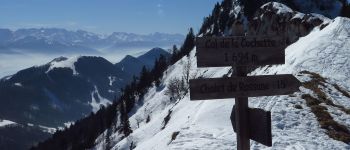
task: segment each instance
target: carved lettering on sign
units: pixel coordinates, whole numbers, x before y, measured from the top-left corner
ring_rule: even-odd
[[[284,38],[280,37],[213,37],[210,38],[206,37],[196,38],[197,56],[197,67],[210,67],[233,66],[254,66],[265,65],[280,64],[284,64],[285,60],[285,55],[284,50],[285,46],[285,42]]]
[[[290,75],[267,75],[263,76],[250,76],[246,77],[224,78],[198,79],[194,79],[190,81],[191,100],[210,99],[232,98],[233,97],[245,96],[249,97],[262,96],[281,95],[290,94],[298,90],[300,83],[294,76]]]

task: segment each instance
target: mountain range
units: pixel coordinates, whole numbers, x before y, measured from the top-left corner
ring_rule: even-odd
[[[14,31],[7,29],[0,29],[0,53],[16,53],[25,52],[48,53],[90,53],[94,54],[103,51],[114,51],[123,49],[153,47],[157,47],[170,46],[176,44],[181,44],[185,36],[178,34],[154,33],[145,35],[121,32],[115,32],[109,35],[103,35],[81,30],[74,31],[58,28],[30,28],[28,29],[18,29]]]

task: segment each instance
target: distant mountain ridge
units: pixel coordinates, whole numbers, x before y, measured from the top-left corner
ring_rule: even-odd
[[[120,89],[130,82],[134,76],[138,76],[144,64],[149,70],[155,63],[148,63],[154,61],[162,55],[168,57],[170,54],[162,48],[155,48],[138,57],[127,56],[122,60],[129,60],[121,65],[114,64],[103,58],[93,56],[59,57],[54,59],[46,64],[39,66],[34,66],[20,71],[15,74],[0,79],[0,119],[10,120],[16,123],[15,125],[6,127],[0,127],[0,149],[19,147],[18,149],[31,145],[30,142],[34,142],[49,136],[46,130],[65,126],[65,123],[77,120],[87,115],[100,109],[101,106],[106,106],[114,101],[121,93]],[[23,141],[22,145],[10,141],[15,141],[28,134],[36,135],[34,139],[30,139]]]
[[[0,79],[0,106],[12,106],[0,109],[0,118],[4,118],[13,121],[21,123],[30,123],[39,124],[47,126],[58,126],[68,121],[77,119],[91,112],[92,110],[97,111],[100,104],[104,105],[113,101],[115,96],[119,96],[121,88],[131,81],[133,76],[138,76],[143,66],[150,69],[154,66],[154,61],[162,55],[169,57],[169,53],[163,49],[159,48],[155,48],[138,57],[128,56],[118,63],[114,64],[101,57],[89,56],[80,56],[68,58],[64,57],[58,57],[44,65],[31,67],[20,71],[13,75]],[[16,113],[24,111],[28,114]],[[26,102],[24,103],[20,102],[23,98]],[[56,116],[54,120],[49,116]]]
[[[125,72],[131,75],[130,76],[130,77],[139,75],[140,72],[143,66],[144,66],[148,69],[152,69],[154,65],[154,60],[158,59],[161,54],[167,58],[170,58],[171,54],[164,50],[165,49],[157,48],[153,48],[153,49],[144,54],[140,56],[136,57],[129,55],[128,55],[123,59],[119,62],[114,65],[119,68],[120,68]]]
[[[81,30],[72,31],[59,28],[30,28],[28,29],[19,29],[14,31],[7,29],[0,29],[0,53],[10,53],[27,51],[32,52],[50,53],[69,52],[73,53],[76,52],[85,52],[98,53],[100,49],[107,50],[117,50],[123,48],[136,48],[145,47],[168,46],[175,44],[179,44],[184,40],[184,36],[180,34],[155,33],[143,35],[139,34],[120,32],[115,32],[109,35],[103,35]]]

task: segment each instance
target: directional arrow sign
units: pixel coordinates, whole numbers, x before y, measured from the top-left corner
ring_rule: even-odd
[[[244,77],[224,78],[197,79],[190,80],[190,100],[199,100],[220,99],[238,97],[252,97],[263,96],[282,95],[286,95],[298,91],[301,84],[293,75],[285,74],[287,75],[275,75],[253,76]]]
[[[237,36],[235,37],[197,37],[196,41],[197,53],[197,67],[212,67],[235,66],[259,66],[263,65],[284,64],[285,62],[285,52],[284,50],[286,46],[285,38],[276,36],[274,37],[267,37],[245,36]]]
[[[248,118],[249,130],[249,138],[255,141],[263,144],[267,146],[272,146],[272,139],[271,120],[271,112],[267,111],[262,110],[264,109],[254,108],[249,108],[248,110],[248,114],[249,120]],[[236,133],[236,119],[235,106],[234,106],[230,117],[233,128]]]

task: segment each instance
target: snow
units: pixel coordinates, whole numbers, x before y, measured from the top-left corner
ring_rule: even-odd
[[[114,76],[110,76],[108,77],[109,81],[109,86],[112,86],[115,81],[116,81],[116,77]]]
[[[64,122],[64,126],[68,128],[72,125],[74,125],[74,121],[70,121],[65,123]]]
[[[293,16],[291,20],[297,18],[301,19],[306,15],[302,13],[297,12],[299,13],[297,13]]]
[[[104,98],[100,95],[97,87],[95,85],[94,87],[94,91],[91,92],[91,96],[92,100],[93,101],[89,102],[89,105],[91,105],[93,113],[94,112],[96,112],[100,109],[101,105],[106,106],[109,104],[111,104],[111,103],[108,99]]]
[[[16,86],[22,87],[22,84],[20,83],[14,83],[15,87]]]
[[[278,16],[279,14],[292,13],[294,12],[292,9],[283,4],[275,2],[272,2],[274,8],[279,10],[277,12]],[[261,7],[264,7],[265,5],[269,5],[269,3],[265,4]]]
[[[330,78],[333,82],[340,83],[348,89],[350,88],[350,70],[346,64],[350,64],[350,50],[348,49],[350,46],[350,19],[338,17],[329,25],[322,30],[316,29],[308,35],[299,39],[297,42],[289,46],[286,50],[286,60],[290,60],[288,65],[290,66],[289,68],[278,66],[280,67],[276,67],[276,71],[279,69],[284,69],[290,73],[294,70],[299,72],[303,70],[308,70],[313,72],[317,72],[321,75],[327,78]],[[317,64],[324,64],[322,65],[315,65]]]
[[[236,145],[236,135],[233,131],[231,123],[229,118],[234,104],[234,99],[222,99],[202,101],[189,101],[189,93],[179,100],[172,102],[166,94],[166,86],[160,86],[160,88],[152,87],[144,97],[143,104],[136,106],[130,115],[130,122],[133,133],[119,142],[121,135],[117,133],[112,134],[112,143],[115,143],[113,149],[121,149],[128,148],[132,141],[136,146],[136,150],[193,149],[213,149],[220,150],[235,149]],[[308,75],[300,75],[300,71],[306,70],[318,73],[327,79],[327,94],[334,103],[342,105],[348,109],[350,106],[350,98],[340,95],[342,94],[330,85],[335,83],[347,90],[350,91],[350,19],[340,17],[333,20],[330,24],[323,29],[316,28],[308,35],[299,39],[298,41],[286,48],[286,63],[282,65],[260,67],[248,75],[292,74],[302,81],[307,81],[311,79]],[[350,149],[350,145],[330,138],[320,126],[315,116],[300,95],[307,93],[314,96],[314,93],[308,89],[301,87],[299,92],[294,93],[293,96],[286,95],[280,96],[261,97],[249,98],[249,107],[254,108],[260,108],[266,110],[271,111],[272,119],[273,146],[270,148],[253,141],[250,144],[252,149],[285,149],[289,150],[296,149]],[[220,77],[229,73],[230,67],[214,68],[196,68],[195,49],[190,54],[192,64],[191,73],[199,77],[209,78]],[[187,59],[186,57],[168,68],[167,72],[161,83],[165,85],[173,78],[181,78],[183,70],[183,65]],[[342,112],[337,108],[328,107],[328,111],[337,122],[344,124],[349,128],[350,116]],[[104,134],[101,134],[96,143],[95,149],[103,149],[103,138]],[[169,110],[172,110],[171,117],[167,125],[162,130],[164,117],[167,116]],[[174,141],[170,141],[174,132],[180,132]],[[295,104],[301,105],[303,109],[295,109]],[[144,122],[149,114],[150,122]],[[136,122],[140,122],[138,126]]]
[[[9,125],[18,124],[14,122],[9,120],[0,120],[0,128],[3,127],[5,127]]]
[[[43,131],[51,134],[53,134],[58,130],[55,128],[49,127],[41,125],[38,125]]]
[[[10,80],[12,78],[11,74],[10,76],[6,76],[2,79],[4,80],[7,81],[5,80]]]
[[[49,69],[45,72],[48,73],[55,68],[69,68],[73,71],[73,75],[78,75],[78,73],[75,69],[75,67],[74,63],[77,62],[80,57],[81,56],[76,56],[69,58],[65,60],[59,61],[52,61],[50,64],[50,65]]]

